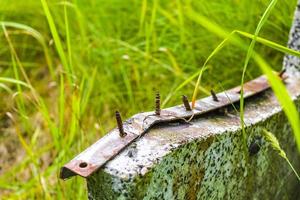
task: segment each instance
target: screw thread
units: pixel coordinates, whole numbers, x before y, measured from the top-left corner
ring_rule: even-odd
[[[122,120],[121,115],[118,110],[117,112],[116,110],[115,115],[116,119],[118,128],[119,129],[119,133],[120,137],[125,137],[126,135],[126,133],[124,131],[123,124]]]
[[[161,111],[161,106],[160,108],[161,101],[159,92],[156,93],[155,102],[155,113],[156,115],[160,115]]]
[[[182,101],[187,111],[191,111],[192,110],[187,97],[188,96],[182,95]]]
[[[211,94],[214,101],[218,102],[219,100],[216,94],[213,90],[211,90]]]

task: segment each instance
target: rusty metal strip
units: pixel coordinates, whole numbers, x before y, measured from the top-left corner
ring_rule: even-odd
[[[149,112],[137,114],[124,122],[124,131],[128,134],[124,137],[120,137],[118,129],[116,128],[111,131],[68,163],[62,167],[60,176],[63,180],[75,175],[79,175],[83,177],[87,177],[104,165],[113,158],[136,139],[140,137],[154,125],[160,123],[183,119],[189,119],[189,118],[213,111],[239,101],[240,99],[240,86],[234,88],[217,94],[218,101],[216,101],[210,96],[197,101],[196,104],[195,109],[191,111],[187,111],[185,107],[181,105],[161,110],[161,115],[155,115],[154,112]],[[247,98],[266,90],[270,87],[265,76],[261,76],[244,84],[244,98]]]

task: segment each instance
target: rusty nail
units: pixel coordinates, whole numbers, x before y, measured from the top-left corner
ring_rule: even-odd
[[[191,111],[192,110],[187,97],[186,95],[182,95],[182,101],[186,109],[186,111]]]
[[[156,115],[160,115],[161,111],[160,104],[161,101],[159,92],[156,93],[155,102],[155,113]]]
[[[125,137],[126,135],[126,133],[124,131],[123,125],[120,113],[118,112],[120,111],[116,111],[115,114],[116,119],[118,128],[119,129],[119,133],[120,137]]]
[[[217,96],[215,92],[212,90],[211,89],[211,94],[214,101],[218,102],[219,101]]]
[[[282,69],[280,73],[279,71],[279,77],[283,78],[282,77],[283,75],[286,71],[286,69],[283,69],[283,71]]]

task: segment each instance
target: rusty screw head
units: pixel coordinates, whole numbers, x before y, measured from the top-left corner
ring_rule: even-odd
[[[160,104],[161,103],[160,94],[159,92],[156,93],[155,102],[155,113],[156,115],[160,115],[161,111]]]
[[[219,100],[216,94],[213,90],[211,90],[211,94],[214,101],[218,102]]]
[[[115,115],[116,119],[118,128],[119,129],[119,133],[120,137],[125,137],[127,135],[124,130],[123,126],[122,117],[121,119],[121,115],[118,110],[117,112],[116,110]]]
[[[185,107],[186,111],[191,111],[192,110],[187,97],[188,96],[182,95],[182,100],[183,104]]]

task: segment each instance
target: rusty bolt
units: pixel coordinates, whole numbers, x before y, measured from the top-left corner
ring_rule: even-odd
[[[161,111],[160,105],[161,101],[159,92],[156,93],[155,102],[155,113],[156,115],[160,115]]]
[[[126,135],[125,130],[124,132],[123,124],[120,113],[118,112],[120,111],[116,111],[115,114],[116,119],[118,128],[119,129],[119,133],[120,137],[125,137]]]
[[[182,101],[186,109],[186,111],[191,111],[192,110],[187,97],[188,96],[182,95]]]
[[[219,101],[217,96],[215,92],[212,90],[211,89],[211,94],[214,101],[218,102]]]

